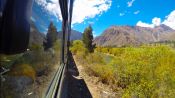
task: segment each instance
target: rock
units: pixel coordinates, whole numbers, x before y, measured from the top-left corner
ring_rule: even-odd
[[[6,82],[10,87],[10,89],[11,87],[13,91],[17,93],[19,93],[23,92],[24,89],[28,87],[27,86],[32,84],[34,82],[32,78],[24,76],[9,76],[6,78]]]

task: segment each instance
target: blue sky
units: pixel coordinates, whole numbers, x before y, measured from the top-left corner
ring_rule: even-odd
[[[129,25],[133,26],[135,25],[145,27],[149,27],[153,28],[162,24],[164,24],[174,29],[175,29],[175,0],[123,0],[75,0],[74,5],[73,19],[73,23],[72,25],[73,29],[83,32],[86,27],[90,24],[92,25],[94,32],[94,36],[99,36],[104,30],[113,25]],[[61,27],[61,18],[59,9],[59,5],[57,1],[58,0],[35,0],[33,7],[33,12],[32,19],[35,23],[40,31],[44,33],[46,33],[50,20],[51,22],[52,20],[57,27],[59,31]]]

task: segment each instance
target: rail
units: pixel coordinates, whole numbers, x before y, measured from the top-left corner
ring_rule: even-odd
[[[58,69],[55,75],[54,76],[54,77],[46,93],[46,97],[44,98],[62,98],[61,95],[61,89],[60,91],[61,87],[62,83],[63,83],[65,72],[66,65],[62,64],[61,65]]]

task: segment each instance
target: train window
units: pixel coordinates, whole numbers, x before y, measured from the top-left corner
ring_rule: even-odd
[[[43,98],[46,94],[60,66],[62,31],[61,33],[62,28],[62,24],[60,8],[58,0],[45,1],[37,0],[29,0],[22,2],[19,0],[14,0],[13,2],[10,0],[1,0],[0,7],[0,17],[1,21],[8,22],[8,25],[16,29],[7,29],[11,27],[3,28],[7,34],[7,31],[14,33],[13,35],[1,36],[4,40],[4,46],[9,46],[2,51],[1,51],[0,58],[1,78],[0,97],[3,98]],[[18,49],[16,40],[22,42],[18,45],[21,51],[17,51]],[[3,15],[6,8],[7,10],[8,17]],[[29,14],[26,9],[31,9],[31,15],[27,15]],[[17,28],[17,23],[21,23],[20,26],[22,28]],[[10,54],[3,51],[9,49],[10,49]],[[19,30],[23,29],[24,27],[24,32],[19,33]],[[13,25],[9,25],[14,21],[16,21]],[[22,10],[26,14],[22,15]],[[29,21],[25,20],[25,18],[29,18]],[[24,33],[29,34],[24,37]],[[18,31],[14,32],[12,31],[17,29]],[[9,43],[7,39],[8,39],[12,42]],[[10,19],[8,21],[3,19]],[[13,46],[10,48],[8,47],[11,45]],[[1,50],[3,46],[1,44]],[[54,12],[50,10],[55,10]],[[27,41],[29,38],[29,42]],[[23,46],[22,49],[20,47]],[[16,36],[16,38],[13,37]]]

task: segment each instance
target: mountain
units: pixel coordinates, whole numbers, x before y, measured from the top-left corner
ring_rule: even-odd
[[[43,45],[43,41],[45,40],[45,35],[43,33],[39,32],[34,23],[34,22],[31,21],[30,26],[31,26],[30,31],[30,36],[29,45],[34,44]],[[74,40],[78,40],[82,38],[82,33],[78,31],[74,30],[72,30],[71,33],[71,38],[69,39]],[[61,38],[61,31],[59,31],[58,34],[58,38]]]
[[[78,40],[82,39],[82,35],[84,35],[80,32],[75,30],[71,30],[70,40],[72,41],[73,40]],[[59,31],[58,33],[58,37],[60,40],[61,36],[61,31]]]
[[[75,30],[71,30],[71,35],[70,40],[78,40],[82,39],[83,34],[80,32]]]
[[[115,46],[120,47],[126,45],[138,45],[144,43],[149,43],[163,41],[171,40],[175,40],[175,30],[174,30],[169,27],[164,25],[161,25],[154,28],[141,27],[137,26],[112,26],[107,29],[103,32],[101,36],[97,37],[94,39],[94,43],[98,46]]]
[[[30,30],[30,34],[29,45],[34,44],[42,45],[45,38],[45,35],[42,33],[40,33],[33,22],[31,22],[30,26],[31,26]]]

